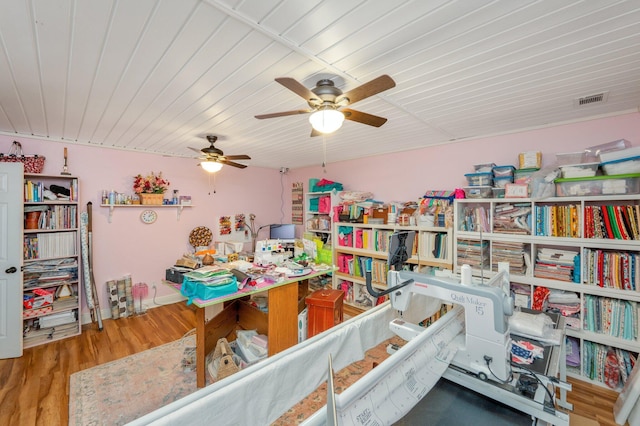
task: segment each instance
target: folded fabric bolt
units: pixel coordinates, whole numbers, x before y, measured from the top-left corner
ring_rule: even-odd
[[[563,290],[551,290],[548,297],[548,301],[551,303],[562,303],[566,304],[573,303],[579,303],[580,301],[579,297],[576,293],[572,292],[567,292]]]
[[[571,337],[567,337],[566,342],[566,362],[568,366],[576,367],[580,365],[580,354],[579,343],[577,339]]]
[[[529,364],[533,363],[534,359],[543,357],[543,348],[533,344],[527,341],[514,341],[511,348],[512,358],[513,361],[518,363],[525,364]]]
[[[529,336],[537,336],[541,337],[545,335],[545,330],[553,327],[553,323],[550,317],[545,314],[531,314],[519,311],[514,313],[509,319],[509,323],[511,331],[517,334],[519,333],[523,333]]]
[[[354,201],[358,202],[362,202],[367,200],[373,198],[373,194],[371,192],[355,191],[342,191],[339,195],[342,200]]]

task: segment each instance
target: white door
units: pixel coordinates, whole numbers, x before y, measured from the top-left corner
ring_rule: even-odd
[[[23,222],[23,165],[19,163],[0,163],[0,359],[22,356],[22,311],[23,283],[21,270],[23,262],[22,244]]]

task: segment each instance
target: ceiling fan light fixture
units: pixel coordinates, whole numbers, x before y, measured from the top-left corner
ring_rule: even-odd
[[[215,161],[202,161],[200,164],[202,168],[206,171],[210,173],[214,173],[220,171],[224,165],[220,163]]]
[[[342,125],[345,118],[343,113],[330,107],[325,107],[314,112],[309,116],[309,121],[315,130],[322,133],[332,133],[339,129]]]

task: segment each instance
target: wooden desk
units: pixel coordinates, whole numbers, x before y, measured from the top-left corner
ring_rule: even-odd
[[[196,312],[196,365],[197,387],[204,387],[206,383],[206,355],[214,349],[219,339],[227,336],[239,326],[245,329],[257,329],[258,333],[268,335],[268,355],[271,356],[288,348],[298,343],[298,335],[297,326],[298,314],[305,306],[304,298],[308,292],[308,279],[331,273],[333,269],[315,271],[309,274],[278,283],[261,283],[254,287],[247,287],[232,294],[208,300],[193,299],[192,304],[197,307]],[[258,293],[268,291],[268,311],[271,315],[262,312],[243,303],[239,299],[252,294]],[[205,307],[214,305],[228,301],[222,311],[207,322],[205,315]],[[181,284],[165,282],[179,292]]]

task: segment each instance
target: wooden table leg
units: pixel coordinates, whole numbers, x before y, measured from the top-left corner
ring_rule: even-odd
[[[203,308],[196,308],[196,369],[197,387],[202,389],[206,384],[206,367],[205,363],[206,351],[205,309]]]
[[[268,353],[270,357],[298,343],[297,332],[298,308],[298,281],[285,285],[269,289],[268,294]]]

